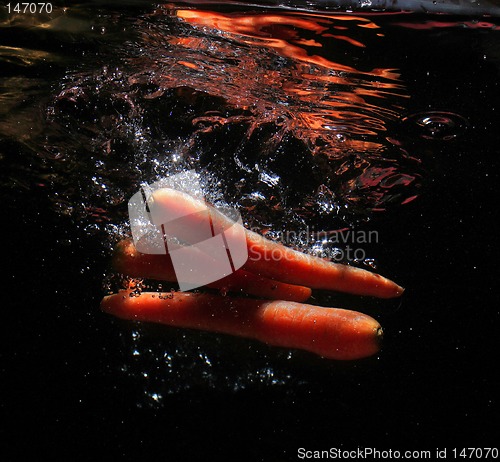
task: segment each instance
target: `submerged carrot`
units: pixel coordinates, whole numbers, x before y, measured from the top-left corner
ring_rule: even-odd
[[[302,302],[308,299],[312,293],[310,288],[278,282],[240,269],[221,279],[207,285],[207,287],[224,290],[224,291],[245,293],[263,298]],[[168,255],[146,254],[138,252],[131,240],[123,240],[117,245],[113,259],[113,266],[117,271],[133,277],[139,277],[172,282],[176,282],[177,280],[172,261]]]
[[[378,274],[359,268],[333,262],[296,251],[278,243],[270,241],[258,234],[247,230],[246,234],[249,251],[249,257],[243,268],[259,275],[291,284],[298,284],[307,286],[312,288],[344,292],[356,295],[364,295],[382,298],[391,298],[399,296],[403,293],[404,289],[392,281]]]
[[[366,295],[384,298],[389,298],[401,295],[404,289],[392,281],[380,275],[366,270],[332,262],[305,254],[268,240],[259,234],[245,229],[245,236],[249,257],[242,269],[249,271],[264,277],[290,284],[294,284],[314,288],[345,292],[357,295]],[[169,210],[172,216],[184,216],[183,225],[195,230],[202,226],[205,218],[200,212],[200,201],[185,193],[167,188],[155,190],[150,199],[150,206],[155,207],[159,210]],[[219,232],[234,233],[236,228],[228,219],[214,208],[209,206],[212,225]],[[182,237],[190,244],[189,232]]]
[[[346,360],[358,359],[375,354],[379,349],[379,342],[383,333],[379,323],[371,317],[354,311],[332,308],[325,308],[292,302],[243,299],[234,299],[210,294],[177,292],[170,298],[159,297],[158,293],[144,293],[133,298],[127,290],[119,293],[105,297],[101,303],[101,310],[123,319],[160,323],[172,326],[198,329],[235,335],[259,340],[268,344],[281,347],[303,349],[331,359]]]

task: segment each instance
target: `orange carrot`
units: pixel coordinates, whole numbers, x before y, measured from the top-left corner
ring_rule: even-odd
[[[187,293],[177,292],[170,298],[160,297],[158,293],[143,293],[139,296],[131,297],[128,291],[121,292],[104,298],[101,303],[101,310],[123,319],[160,323],[172,326],[205,330],[256,339],[271,345],[289,348],[303,349],[331,359],[349,360],[362,358],[375,354],[379,349],[379,344],[382,334],[381,328],[377,321],[370,317],[361,313],[342,309],[320,307],[292,302],[255,300],[240,298],[236,299],[203,293]]]
[[[243,268],[259,275],[291,284],[298,284],[307,286],[312,288],[344,292],[356,295],[364,295],[382,298],[391,298],[399,296],[404,292],[403,288],[392,281],[378,274],[359,268],[332,262],[328,260],[312,256],[296,251],[276,242],[269,241],[257,233],[247,230],[246,234],[249,257]]]
[[[384,298],[389,298],[401,295],[404,289],[392,281],[378,274],[358,268],[332,262],[305,254],[268,240],[256,233],[245,229],[246,243],[249,257],[242,269],[249,271],[264,277],[290,284],[294,284],[314,288],[345,292],[357,295],[366,295]],[[167,188],[155,190],[150,199],[150,205],[158,210],[168,210],[172,216],[184,215],[182,223],[190,229],[195,230],[205,225],[206,217],[199,213],[201,202],[185,193]],[[209,205],[212,224],[219,234],[223,230],[226,234],[238,232],[233,224],[221,213]],[[181,237],[186,242],[191,243],[189,231]],[[177,228],[175,232],[181,232]]]
[[[308,299],[312,293],[310,288],[283,283],[254,274],[240,269],[222,279],[206,285],[207,287],[224,290],[223,291],[244,293],[257,296],[262,298],[302,302]],[[133,277],[137,277],[174,282],[178,281],[169,255],[147,254],[138,252],[131,240],[122,240],[116,247],[113,259],[113,266],[117,271]]]

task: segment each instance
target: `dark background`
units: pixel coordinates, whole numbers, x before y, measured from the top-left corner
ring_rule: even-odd
[[[421,35],[418,45],[400,35],[391,53],[401,53],[403,75],[413,96],[409,103],[408,114],[428,109],[444,109],[466,115],[471,125],[464,135],[451,142],[418,141],[409,134],[407,144],[429,155],[426,165],[428,173],[421,196],[410,204],[373,217],[371,227],[379,231],[382,244],[370,249],[382,266],[378,270],[407,287],[401,303],[377,304],[372,310],[387,332],[381,354],[359,362],[336,363],[298,352],[288,360],[283,352],[247,341],[171,329],[146,329],[152,338],[166,336],[173,342],[199,342],[210,354],[223,347],[217,357],[221,369],[227,368],[228,380],[265,354],[266,363],[290,376],[290,380],[279,386],[250,385],[234,391],[208,386],[200,380],[163,398],[159,406],[144,406],[142,382],[119,371],[119,364],[128,361],[126,336],[131,327],[99,312],[103,278],[109,262],[98,235],[86,234],[72,219],[55,214],[47,197],[20,189],[7,191],[2,206],[4,284],[3,288],[2,381],[7,386],[2,394],[3,446],[9,451],[3,460],[20,460],[31,451],[44,461],[57,456],[67,459],[136,458],[156,457],[160,460],[296,460],[297,448],[315,449],[370,447],[401,450],[494,446],[499,442],[498,355],[499,318],[497,228],[500,132],[498,128],[498,68],[491,62],[481,64],[479,55],[451,42],[448,49],[439,33]],[[367,308],[373,301],[344,298],[338,304]],[[437,37],[442,40],[439,55],[428,56]]]

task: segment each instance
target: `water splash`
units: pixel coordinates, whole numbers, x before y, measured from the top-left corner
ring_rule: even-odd
[[[140,182],[150,182],[187,168],[194,168],[203,173],[209,199],[226,202],[241,208],[248,225],[262,230],[316,224],[333,230],[354,223],[372,210],[381,210],[391,203],[400,203],[417,194],[418,175],[400,148],[386,141],[388,124],[398,119],[407,95],[396,69],[370,66],[365,51],[375,46],[383,46],[383,35],[375,21],[355,16],[246,13],[221,13],[170,7],[161,7],[134,24],[137,41],[127,44],[113,57],[106,57],[104,66],[68,75],[48,111],[49,134],[44,141],[42,155],[65,160],[81,173],[77,188],[87,202],[82,209],[75,210],[72,190],[65,190],[58,206],[91,219],[105,216],[107,210],[114,219]]]
[[[23,97],[37,85],[33,78],[3,83],[16,97],[16,109],[0,119],[0,132],[18,141],[26,155],[15,180],[25,188],[41,190],[50,197],[56,212],[71,216],[86,234],[97,234],[108,247],[128,234],[126,203],[143,182],[151,183],[165,176],[194,168],[202,175],[205,196],[217,205],[237,206],[241,211],[247,225],[276,240],[283,240],[283,232],[304,229],[333,232],[353,227],[376,210],[407,202],[418,195],[421,176],[419,160],[405,151],[392,131],[403,112],[408,94],[396,68],[384,61],[384,36],[375,19],[347,15],[276,13],[224,13],[181,8],[169,5],[132,19],[115,15],[99,17],[93,25],[89,57],[55,83],[52,98],[38,102],[36,116],[26,110]],[[276,387],[293,382],[285,366],[276,369],[263,349],[241,348],[238,358],[223,350],[218,336],[166,334],[156,343],[136,330],[124,335],[123,373],[144,384],[140,405],[156,407],[165,396],[194,387],[240,390],[250,387]],[[336,259],[342,247],[330,239],[299,238],[287,243],[308,252]],[[152,287],[150,283],[117,276],[119,281],[106,280],[106,291],[132,284],[137,293]],[[11,49],[3,54],[25,67],[27,60],[40,61],[39,54],[28,52],[14,56]],[[126,40],[107,42],[123,21],[126,26]],[[63,21],[46,28],[51,33],[67,33]],[[20,121],[31,123],[30,135],[16,131]],[[294,355],[284,351],[276,353],[285,365]],[[159,297],[170,297],[169,288],[159,288]],[[228,376],[228,364],[233,366],[233,375]]]

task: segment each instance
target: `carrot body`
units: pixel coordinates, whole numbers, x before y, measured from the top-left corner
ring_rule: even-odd
[[[263,277],[280,281],[286,283],[322,289],[352,293],[356,295],[366,295],[384,298],[389,298],[401,295],[404,289],[392,281],[378,274],[362,269],[336,263],[307,255],[266,239],[257,233],[245,229],[246,243],[249,257],[242,268]],[[205,218],[199,213],[200,201],[184,193],[171,189],[166,188],[157,190],[152,194],[151,201],[152,205],[160,210],[170,210],[173,216],[184,214],[184,225],[195,230],[204,225]],[[226,217],[214,208],[210,207],[211,218],[214,228],[220,232],[230,233],[237,232],[237,228],[230,223]],[[189,232],[185,241],[189,243]]]
[[[222,279],[206,285],[207,287],[224,290],[224,291],[244,293],[268,299],[287,300],[302,302],[308,299],[312,293],[310,288],[283,283],[257,275],[240,269]],[[177,282],[175,271],[170,257],[166,255],[143,254],[137,251],[131,240],[123,240],[117,245],[113,259],[113,267],[118,271],[133,277],[139,277],[172,282]]]
[[[101,303],[101,310],[123,319],[161,323],[172,326],[198,329],[229,334],[259,340],[268,344],[282,347],[303,349],[331,359],[347,360],[363,358],[375,354],[379,349],[379,343],[382,333],[381,327],[376,320],[364,314],[344,309],[326,308],[292,302],[243,299],[234,299],[210,294],[177,292],[170,298],[159,297],[158,293],[143,293],[137,297],[131,297],[129,291],[122,291],[117,294],[105,297]]]
[[[276,242],[269,241],[257,233],[247,230],[246,234],[249,258],[242,268],[268,278],[275,279],[291,284],[298,284],[314,288],[350,293],[356,295],[364,295],[382,298],[391,298],[399,296],[403,293],[404,289],[392,281],[378,274],[359,268],[333,262],[296,251]]]

